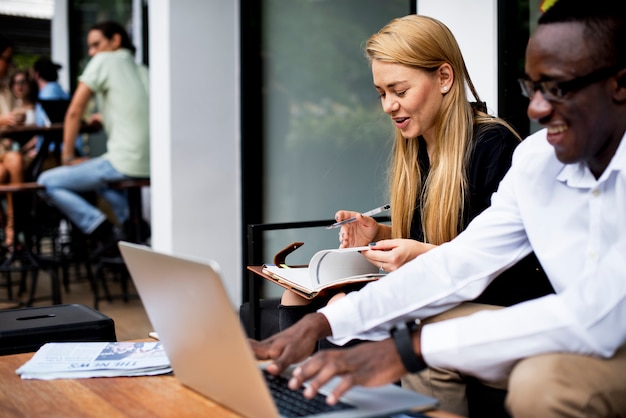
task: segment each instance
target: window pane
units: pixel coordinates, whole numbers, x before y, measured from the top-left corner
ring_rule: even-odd
[[[409,14],[411,4],[406,0],[350,0],[334,1],[312,0],[270,0],[263,3],[263,32],[262,47],[264,63],[264,185],[264,222],[282,222],[329,219],[340,209],[364,211],[387,203],[386,173],[393,131],[389,117],[383,113],[377,94],[372,85],[370,68],[363,54],[363,46],[368,37],[393,18]],[[297,230],[267,233],[265,244],[266,258],[293,241],[305,241],[305,246],[294,254],[300,253],[305,263],[317,249],[337,246],[337,231],[318,228],[312,231]]]
[[[89,28],[96,23],[107,20],[112,20],[117,22],[126,27],[130,34],[132,31],[132,0],[74,0],[69,3],[70,31],[71,76],[72,74],[71,86],[73,91],[76,85],[76,78],[81,74],[89,59],[86,39]]]

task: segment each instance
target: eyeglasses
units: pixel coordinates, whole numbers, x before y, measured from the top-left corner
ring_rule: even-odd
[[[615,74],[619,70],[619,66],[613,65],[613,66],[601,68],[586,75],[569,80],[560,82],[551,80],[535,82],[526,78],[518,79],[522,94],[532,100],[536,92],[540,91],[543,96],[546,100],[559,102],[563,100],[568,93],[581,89],[592,84],[608,78]]]

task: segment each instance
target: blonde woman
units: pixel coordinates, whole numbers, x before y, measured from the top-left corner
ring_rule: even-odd
[[[410,15],[392,21],[367,41],[365,51],[371,66],[374,87],[379,93],[382,107],[394,123],[395,137],[389,179],[392,225],[380,224],[374,219],[353,211],[339,210],[334,219],[341,221],[354,216],[356,221],[342,226],[339,235],[340,247],[364,246],[372,243],[371,250],[362,252],[364,256],[381,269],[390,272],[423,253],[456,237],[472,219],[490,205],[490,197],[509,168],[513,151],[521,138],[505,121],[487,114],[469,76],[459,47],[452,33],[442,22],[426,16]],[[506,305],[551,291],[551,287],[532,256],[507,274],[524,274],[529,276],[522,289],[493,288],[486,291],[482,302]],[[305,314],[324,304],[327,300],[316,301],[312,304],[292,292],[285,292],[282,297],[279,317],[281,330],[288,327]],[[466,95],[467,90],[472,93],[474,104]]]

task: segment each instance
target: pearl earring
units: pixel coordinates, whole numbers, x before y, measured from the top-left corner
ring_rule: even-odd
[[[448,87],[446,86],[443,87],[443,91],[445,94],[448,90]]]

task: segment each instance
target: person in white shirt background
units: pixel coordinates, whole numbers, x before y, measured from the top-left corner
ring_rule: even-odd
[[[293,389],[310,380],[304,396],[311,397],[330,377],[341,376],[341,382],[326,400],[332,404],[353,385],[373,386],[397,381],[408,372],[417,372],[413,388],[439,398],[442,409],[462,414],[467,412],[464,402],[464,378],[471,375],[492,386],[508,389],[506,407],[514,417],[557,417],[626,416],[626,114],[626,4],[610,1],[559,0],[542,15],[526,49],[525,78],[520,81],[523,93],[529,97],[528,116],[546,128],[525,139],[515,152],[512,166],[492,198],[492,205],[474,220],[457,238],[420,256],[389,275],[305,317],[290,328],[263,341],[250,341],[257,358],[272,360],[266,369],[274,374],[312,354],[316,341],[325,337],[340,345],[354,338],[374,340],[349,349],[320,351],[295,369],[289,386]],[[481,306],[462,303],[477,296],[499,272],[534,250],[557,293],[501,309],[481,310]]]

